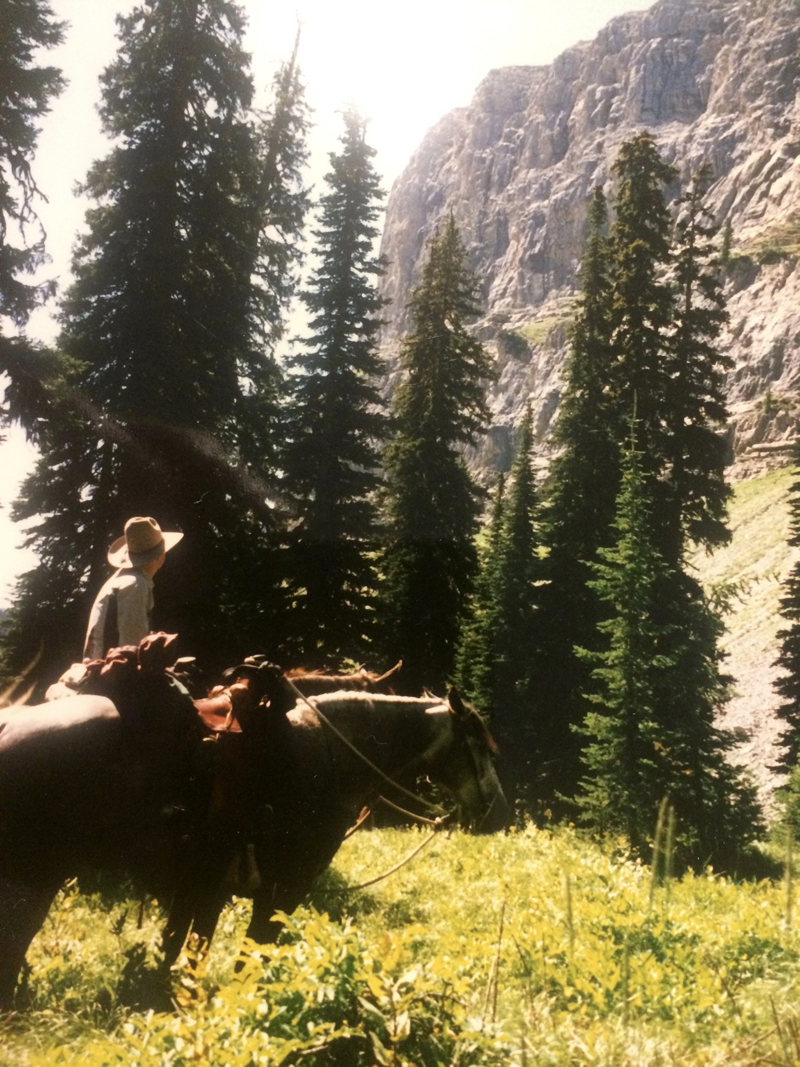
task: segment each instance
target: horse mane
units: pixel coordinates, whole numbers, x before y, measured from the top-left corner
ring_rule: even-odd
[[[348,673],[335,673],[322,670],[308,670],[304,668],[294,668],[286,671],[284,676],[307,695],[349,690],[376,690],[379,685],[394,675],[402,666],[402,659],[394,667],[380,675],[362,668]]]
[[[452,706],[448,698],[439,697],[426,690],[424,696],[416,697],[376,694],[360,691],[341,690],[321,693],[313,698],[325,713],[334,712],[346,702],[349,709],[370,710],[377,708],[392,708],[398,711],[408,709],[424,707],[426,711],[442,706],[451,715],[459,717],[458,713]],[[453,694],[453,698],[457,700],[465,715],[469,727],[478,734],[490,752],[495,755],[499,753],[499,748],[484,718],[473,705]]]
[[[484,717],[470,702],[462,701],[462,703],[469,716],[470,724],[476,727],[488,749],[494,755],[499,754],[499,747],[490,731],[487,723]]]

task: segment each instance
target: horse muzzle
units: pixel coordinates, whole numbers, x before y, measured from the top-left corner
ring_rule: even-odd
[[[488,808],[482,817],[477,820],[474,828],[476,833],[492,833],[504,830],[508,827],[511,814],[511,809],[501,788],[491,800]]]

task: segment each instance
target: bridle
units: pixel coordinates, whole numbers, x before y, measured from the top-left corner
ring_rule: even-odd
[[[399,792],[422,806],[422,807],[440,817],[447,817],[448,813],[439,805],[433,803],[407,789],[384,772],[378,767],[363,753],[339,730],[311,699],[306,697],[294,684],[290,679],[286,678],[287,684],[297,697],[304,702],[327,728],[363,763],[380,779]]]

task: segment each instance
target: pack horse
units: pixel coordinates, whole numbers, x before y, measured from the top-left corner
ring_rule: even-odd
[[[239,699],[240,729],[215,729],[184,707],[157,739],[159,758],[153,760],[147,730],[159,717],[149,709],[135,714],[103,695],[76,696],[41,706],[5,709],[0,714],[0,1008],[10,1008],[24,957],[63,881],[88,868],[130,872],[164,901],[172,901],[164,936],[167,959],[174,961],[190,928],[209,941],[228,895],[233,891],[253,896],[253,915],[247,935],[262,944],[277,937],[274,911],[293,911],[334,856],[361,808],[387,789],[385,776],[408,786],[422,773],[446,790],[458,805],[463,819],[475,829],[488,832],[505,827],[509,813],[493,764],[494,744],[481,718],[458,698],[410,698],[342,691],[295,702],[279,687],[268,701],[260,698],[249,707]],[[158,704],[158,688],[149,676],[147,694]],[[202,743],[216,732],[216,744]]]

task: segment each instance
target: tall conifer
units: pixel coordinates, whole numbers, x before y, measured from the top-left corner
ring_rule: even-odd
[[[486,551],[476,585],[476,593],[459,649],[457,678],[481,710],[489,715],[500,749],[500,772],[508,799],[527,803],[536,797],[531,781],[541,754],[541,692],[542,672],[539,603],[543,569],[537,530],[537,500],[532,467],[533,429],[530,408],[522,421],[506,499],[501,509],[498,501]]]
[[[379,447],[385,435],[385,417],[377,385],[381,365],[376,349],[382,303],[375,284],[384,267],[373,251],[382,194],[372,162],[375,152],[366,142],[364,121],[354,112],[345,113],[341,152],[330,155],[331,168],[315,234],[318,263],[302,298],[311,315],[311,336],[302,342],[306,351],[290,359],[292,399],[287,428],[288,443],[284,453],[285,483],[299,513],[292,546],[294,597],[292,625],[304,663],[315,665],[363,656],[374,596],[375,506],[372,496],[379,484]]]
[[[589,739],[583,757],[588,774],[578,800],[591,821],[606,830],[625,833],[634,846],[645,847],[661,800],[666,796],[676,809],[683,860],[695,863],[731,863],[763,828],[754,788],[725,758],[736,737],[715,727],[715,714],[727,698],[727,679],[720,675],[717,643],[721,626],[696,584],[671,567],[654,539],[651,500],[640,454],[632,447],[626,457],[615,522],[618,539],[614,548],[600,549],[593,586],[610,613],[598,626],[608,641],[605,651],[582,653],[597,666],[593,674],[598,686],[588,696],[595,708],[586,715],[584,732]]]
[[[63,39],[63,24],[56,21],[50,4],[42,0],[17,0],[5,6],[0,27],[0,316],[10,319],[18,328],[24,326],[32,310],[51,290],[50,286],[25,283],[19,275],[31,274],[45,259],[44,243],[35,210],[35,200],[39,193],[33,176],[32,161],[38,136],[38,120],[49,110],[50,100],[61,92],[65,83],[60,71],[56,67],[40,65],[36,60],[36,51],[55,47]]]
[[[550,550],[547,572],[550,584],[542,590],[543,611],[548,621],[542,636],[549,668],[542,678],[542,702],[547,711],[539,724],[543,761],[537,773],[541,786],[548,789],[554,800],[557,792],[568,796],[574,791],[580,772],[580,738],[572,728],[582,722],[589,667],[575,655],[574,646],[596,647],[596,626],[601,614],[595,593],[588,584],[598,547],[611,544],[616,491],[619,481],[619,448],[618,425],[610,387],[613,363],[611,302],[612,292],[607,203],[602,189],[598,186],[589,201],[587,243],[579,272],[581,288],[573,331],[571,349],[565,369],[565,385],[553,438],[561,450],[554,460],[548,480],[544,538]]]
[[[703,166],[694,176],[687,192],[679,202],[674,259],[675,304],[674,331],[668,353],[669,385],[666,401],[669,438],[666,449],[663,509],[662,517],[667,555],[674,567],[682,563],[686,541],[711,549],[730,540],[726,519],[730,488],[725,479],[727,445],[720,431],[728,418],[723,375],[733,364],[731,358],[720,352],[716,342],[728,319],[721,283],[718,255],[714,241],[719,229],[703,201],[711,178],[710,166]]]
[[[74,281],[62,305],[62,348],[76,363],[63,409],[42,436],[42,460],[23,488],[16,517],[36,520],[31,540],[40,553],[41,566],[22,580],[11,641],[19,648],[44,636],[48,662],[73,659],[79,652],[91,597],[107,574],[106,547],[132,514],[148,514],[187,533],[179,553],[159,577],[156,624],[183,634],[187,650],[224,659],[243,652],[244,629],[237,613],[243,587],[260,589],[260,615],[249,615],[260,647],[270,644],[269,619],[277,584],[266,580],[264,537],[274,519],[266,503],[272,485],[257,460],[253,418],[242,418],[246,397],[263,396],[265,381],[274,379],[264,347],[267,319],[279,313],[258,260],[263,251],[261,237],[271,225],[267,184],[278,179],[265,175],[266,152],[255,131],[248,58],[242,47],[244,20],[240,7],[228,0],[148,0],[119,21],[119,55],[102,76],[102,126],[115,143],[108,156],[92,165],[83,189],[94,202],[74,254]],[[293,175],[303,128],[301,115],[280,148]],[[298,222],[282,217],[274,221],[291,236]],[[283,111],[300,108],[297,85]]]
[[[63,38],[63,24],[56,21],[50,4],[40,0],[18,0],[5,6],[0,21],[0,318],[10,321],[13,333],[0,334],[0,371],[11,378],[6,391],[6,416],[20,420],[31,434],[48,408],[38,379],[59,373],[56,360],[20,335],[33,309],[54,291],[51,283],[28,283],[23,279],[46,261],[43,233],[36,214],[36,199],[39,194],[32,167],[38,135],[38,121],[49,109],[51,99],[60,93],[65,83],[58,68],[38,64],[36,52],[57,46]]]
[[[387,501],[386,506],[386,547],[383,559],[384,580],[381,595],[382,635],[388,656],[403,656],[405,684],[412,690],[425,686],[441,689],[453,671],[459,629],[476,570],[475,536],[483,495],[464,464],[462,449],[473,443],[488,421],[484,389],[493,372],[485,349],[469,332],[466,323],[478,313],[476,280],[467,263],[467,255],[451,214],[430,240],[421,279],[410,300],[412,328],[403,345],[401,364],[404,374],[394,405],[395,434],[386,452]]]

